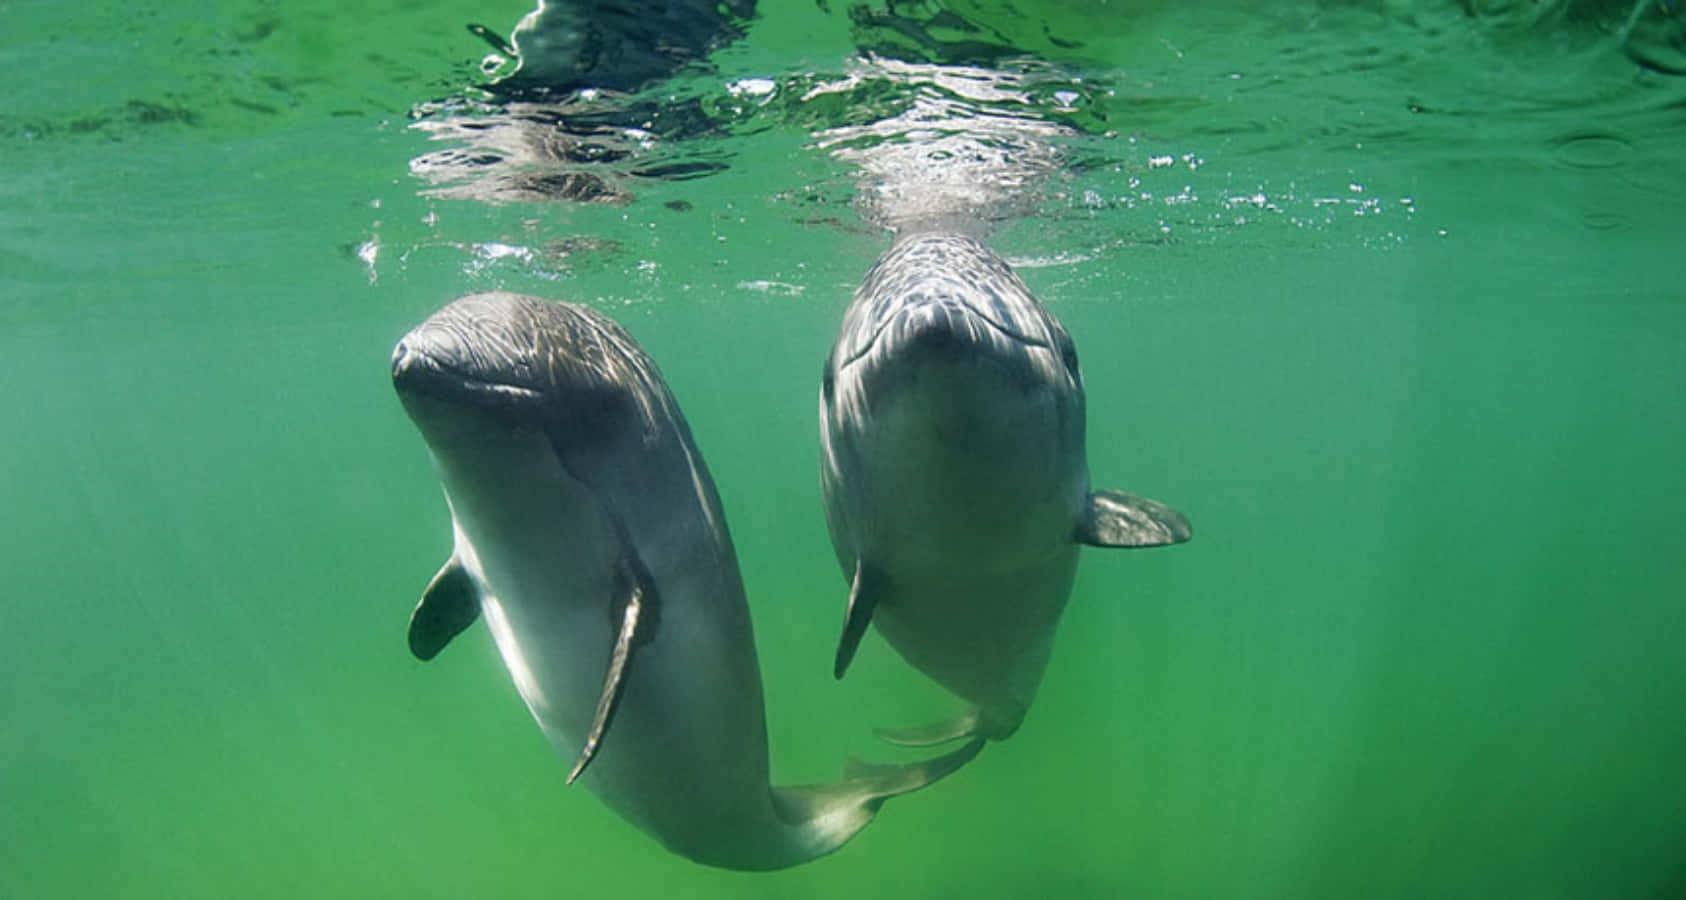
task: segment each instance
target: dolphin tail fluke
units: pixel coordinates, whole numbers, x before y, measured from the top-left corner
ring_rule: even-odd
[[[925,787],[956,771],[977,756],[987,742],[985,738],[977,737],[955,751],[911,764],[887,764],[869,763],[850,756],[844,771],[844,784],[858,783],[868,785],[879,794],[879,801]]]
[[[1192,537],[1192,528],[1183,514],[1160,502],[1115,490],[1103,489],[1091,493],[1077,530],[1076,541],[1090,546],[1124,548],[1162,546],[1184,542]]]
[[[771,867],[793,865],[833,852],[869,824],[886,800],[927,787],[963,767],[979,753],[986,741],[980,737],[947,754],[909,764],[869,764],[850,759],[842,780],[833,784],[773,788],[773,801],[780,818],[791,828],[795,838],[786,848],[784,856]]]
[[[963,739],[987,736],[980,711],[974,707],[955,717],[923,726],[899,728],[876,728],[874,734],[888,743],[910,747],[927,747],[940,745]]]

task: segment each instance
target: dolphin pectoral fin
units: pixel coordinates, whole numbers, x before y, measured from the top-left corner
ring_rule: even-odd
[[[1123,548],[1163,546],[1188,541],[1192,535],[1191,526],[1184,515],[1160,502],[1109,489],[1101,489],[1090,493],[1083,518],[1078,527],[1076,541],[1090,546]]]
[[[910,747],[924,747],[935,746],[961,739],[979,737],[984,731],[981,713],[975,706],[965,712],[950,719],[923,726],[903,728],[880,728],[874,730],[874,734],[888,743]]]
[[[843,627],[834,661],[834,677],[839,680],[843,677],[871,620],[884,579],[858,559],[852,584]]]
[[[623,560],[618,583],[625,587],[616,593],[624,595],[616,637],[591,726],[578,758],[566,780],[566,784],[573,784],[594,758],[611,723],[624,689],[628,668],[636,646],[645,642],[654,626],[653,592],[646,570],[635,559]]]
[[[411,615],[408,628],[408,643],[413,655],[422,661],[431,660],[457,635],[478,619],[481,607],[479,589],[454,555],[433,577]]]

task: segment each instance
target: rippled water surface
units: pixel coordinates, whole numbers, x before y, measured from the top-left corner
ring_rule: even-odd
[[[736,40],[637,93],[513,99],[486,89],[489,48],[465,24],[508,35],[523,4],[142,4],[84,8],[0,2],[0,362],[0,572],[0,897],[1459,897],[1666,898],[1686,895],[1686,471],[1685,42],[1678,4],[1278,4],[1266,9],[1105,4],[763,4]],[[877,822],[834,856],[782,873],[750,877],[674,858],[577,788],[524,710],[483,628],[423,665],[403,640],[408,609],[449,549],[449,522],[423,446],[392,395],[386,366],[394,340],[454,295],[499,288],[588,303],[621,321],[662,365],[719,484],[750,592],[778,783],[828,781],[849,757],[900,759],[870,729],[938,718],[956,707],[872,634],[845,681],[829,676],[844,597],[820,511],[814,396],[845,302],[897,222],[958,215],[973,223],[1066,324],[1083,354],[1093,480],[1173,502],[1197,527],[1188,546],[1139,554],[1086,553],[1040,697],[1021,731],[930,791],[889,802]]]

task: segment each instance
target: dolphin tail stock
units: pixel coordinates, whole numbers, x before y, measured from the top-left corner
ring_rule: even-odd
[[[830,784],[772,788],[773,804],[780,818],[798,833],[781,865],[793,865],[835,851],[871,822],[886,800],[927,787],[963,767],[979,753],[987,740],[978,737],[955,751],[925,760],[903,764],[867,764],[851,758],[845,768],[843,780]]]
[[[1192,527],[1183,514],[1160,502],[1111,489],[1100,489],[1090,493],[1075,536],[1078,543],[1099,547],[1126,548],[1165,546],[1188,541],[1192,536]]]

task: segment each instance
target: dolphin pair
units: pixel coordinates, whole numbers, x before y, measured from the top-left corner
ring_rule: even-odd
[[[515,685],[541,729],[560,752],[576,760],[568,781],[579,780],[613,810],[677,854],[708,865],[745,870],[775,869],[804,862],[834,850],[868,824],[885,799],[926,786],[962,766],[980,750],[981,739],[938,758],[903,766],[860,766],[836,785],[772,788],[761,683],[743,585],[719,499],[683,416],[655,366],[622,328],[588,308],[498,292],[457,299],[407,334],[396,347],[391,372],[403,405],[427,442],[451,511],[454,548],[412,615],[408,640],[415,656],[428,660],[477,619],[484,616]]]
[[[1073,583],[1080,546],[1145,547],[1185,542],[1192,534],[1185,517],[1161,503],[1112,490],[1090,490],[1085,447],[1085,397],[1075,346],[1066,331],[1000,258],[972,236],[936,231],[903,236],[876,262],[855,294],[824,372],[820,402],[822,483],[831,538],[850,590],[833,672],[842,678],[870,621],[909,663],[972,705],[950,722],[879,733],[893,742],[920,746],[979,736],[1003,740],[1019,727],[1036,693]]]
[[[834,550],[852,586],[833,670],[842,677],[870,621],[916,667],[973,705],[950,722],[883,733],[894,742],[923,745],[970,737],[956,752],[909,766],[860,767],[835,786],[771,788],[761,684],[741,578],[715,488],[676,403],[652,362],[620,327],[588,308],[499,293],[462,297],[407,334],[394,352],[393,378],[404,405],[428,443],[451,509],[455,548],[412,615],[409,638],[414,655],[428,660],[483,613],[521,697],[553,745],[576,760],[568,781],[580,779],[611,808],[675,852],[704,864],[750,870],[792,866],[834,850],[868,824],[884,800],[944,778],[976,755],[985,739],[1004,739],[1019,727],[1034,697],[1073,581],[1079,546],[1143,547],[1185,542],[1192,533],[1185,517],[1159,502],[1088,486],[1083,385],[1072,338],[1003,261],[973,237],[935,231],[902,238],[874,265],[853,299],[824,373],[821,398],[822,484]]]

